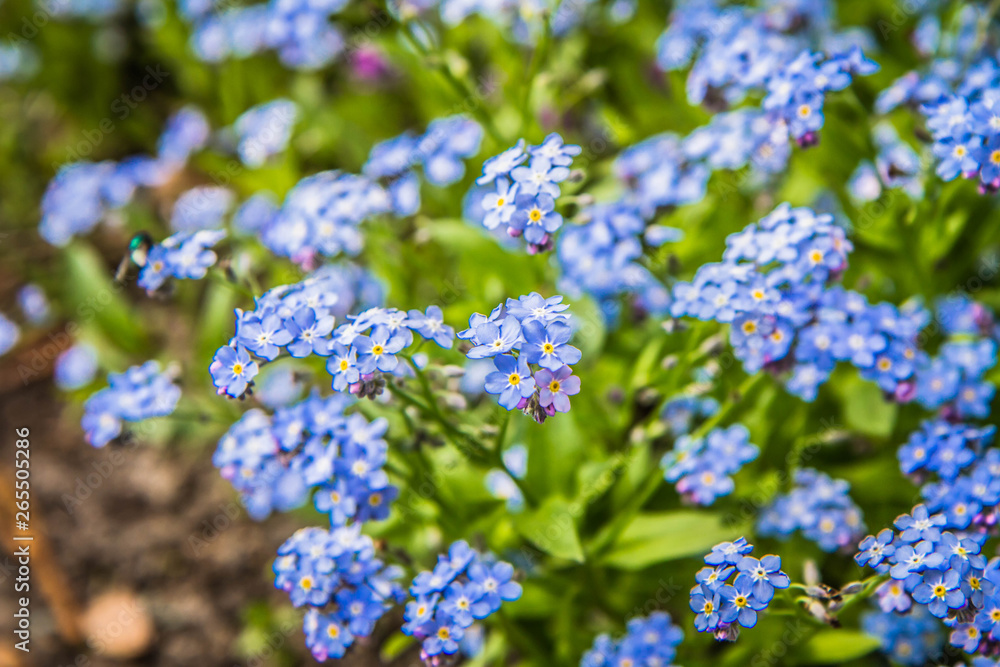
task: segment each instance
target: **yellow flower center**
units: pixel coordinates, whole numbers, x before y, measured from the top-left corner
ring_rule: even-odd
[[[742,324],[742,329],[745,334],[750,334],[754,333],[757,329],[757,324],[753,321],[747,321]]]
[[[536,223],[540,221],[542,217],[541,211],[537,208],[533,208],[529,213],[529,218],[532,222],[536,222]]]
[[[933,593],[935,597],[943,598],[946,594],[946,589],[943,585],[939,584],[933,588]]]
[[[375,344],[372,349],[372,353],[377,356],[383,354],[384,350],[383,346],[381,345]]]
[[[344,359],[340,361],[339,367],[341,371],[345,371],[348,369],[349,365],[348,360]]]
[[[811,107],[806,104],[802,104],[798,109],[798,114],[800,118],[807,118],[811,113]]]
[[[450,630],[446,627],[442,627],[438,629],[437,634],[438,638],[442,640],[448,640],[450,637]]]
[[[234,364],[233,363],[232,370],[235,375],[241,375],[244,369],[242,364],[238,362]]]
[[[547,354],[552,354],[554,351],[554,346],[550,343],[546,342],[543,346],[542,348],[544,353]]]
[[[550,392],[556,393],[560,391],[561,387],[561,384],[559,380],[551,380],[549,387]]]
[[[516,386],[520,383],[521,379],[519,373],[513,373],[508,376],[508,381],[510,385]]]

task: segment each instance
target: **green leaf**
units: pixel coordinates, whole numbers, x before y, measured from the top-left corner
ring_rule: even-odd
[[[898,406],[885,400],[881,389],[874,383],[862,380],[859,376],[855,375],[843,382],[841,391],[844,407],[843,415],[846,425],[850,428],[870,436],[885,438],[891,435],[896,421]]]
[[[728,525],[723,516],[715,513],[690,510],[681,510],[661,513],[640,514],[628,525],[603,560],[603,564],[627,570],[639,570],[654,564],[705,553],[714,545],[740,536],[745,529],[743,525]]]
[[[814,664],[842,664],[861,657],[877,649],[880,645],[879,640],[860,631],[831,629],[821,631],[812,637],[805,645],[803,649],[803,662]]]
[[[542,551],[555,557],[577,562],[583,562],[584,556],[576,525],[576,521],[581,510],[579,506],[569,503],[564,497],[554,496],[549,498],[535,511],[519,515],[515,520],[515,524],[520,534]]]
[[[124,288],[114,282],[112,274],[94,248],[84,242],[78,241],[63,250],[67,262],[68,290],[74,304],[73,319],[80,327],[94,321],[107,338],[113,341],[121,348],[132,354],[140,352],[144,346],[146,338],[141,319],[132,315],[123,294]]]

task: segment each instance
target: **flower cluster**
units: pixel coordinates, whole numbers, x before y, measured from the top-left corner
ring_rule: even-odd
[[[790,154],[790,138],[805,147],[815,144],[824,121],[823,110],[827,93],[845,89],[856,75],[869,75],[879,67],[863,55],[856,37],[832,34],[821,3],[782,8],[787,14],[712,3],[689,2],[677,5],[658,46],[658,64],[665,70],[683,69],[694,61],[686,81],[689,102],[721,110],[741,102],[750,94],[761,98],[760,104],[715,114],[710,122],[684,138],[664,133],[626,150],[617,160],[615,169],[648,219],[660,208],[696,202],[703,198],[710,172],[719,169],[739,169],[751,164],[757,179],[785,170]],[[817,45],[833,55],[823,55],[812,50]]]
[[[52,245],[63,246],[74,236],[87,233],[113,211],[122,207],[132,200],[137,187],[162,185],[183,167],[191,153],[203,147],[207,141],[210,130],[206,118],[197,110],[188,106],[170,118],[160,139],[157,158],[141,155],[128,158],[120,162],[76,162],[63,166],[49,184],[41,202],[42,218],[39,225],[39,234]]]
[[[584,224],[568,226],[560,235],[557,248],[557,257],[562,273],[559,282],[560,289],[571,294],[588,294],[598,300],[607,321],[612,322],[618,319],[619,304],[618,296],[630,294],[641,311],[657,316],[665,314],[670,302],[670,291],[640,261],[645,252],[644,243],[654,247],[681,239],[682,233],[678,229],[657,225],[648,227],[636,206],[622,202],[590,206],[581,214],[590,220]]]
[[[946,518],[941,514],[931,514],[925,505],[917,505],[910,514],[898,516],[894,524],[899,533],[884,528],[877,536],[869,536],[860,543],[856,561],[890,575],[891,581],[879,588],[879,603],[883,611],[905,612],[915,604],[923,605],[930,614],[945,621],[953,630],[950,642],[969,653],[976,653],[988,636],[994,641],[1000,639],[1000,584],[1000,570],[997,562],[988,563],[981,551],[986,538],[986,533],[958,534],[945,530]]]
[[[941,57],[936,57],[920,71],[907,72],[879,94],[875,104],[876,112],[887,113],[904,104],[919,110],[933,141],[932,151],[936,160],[936,174],[944,180],[952,180],[961,174],[967,178],[977,178],[981,192],[996,192],[1000,186],[1000,115],[994,105],[1000,96],[1000,64],[979,32],[989,24],[989,17],[983,15],[983,9],[973,5],[964,5],[957,14],[953,31],[943,34],[938,16],[929,15],[924,18],[916,35],[921,38],[916,44],[923,55],[936,54],[941,44]]]
[[[488,230],[503,228],[512,237],[524,237],[532,254],[549,250],[553,247],[553,234],[563,225],[563,216],[554,209],[561,192],[559,184],[569,178],[573,158],[581,152],[581,146],[564,144],[561,136],[554,133],[547,136],[542,144],[526,146],[523,139],[510,148],[484,162],[482,175],[476,180],[479,185],[494,184],[494,191],[483,195],[481,206],[485,214],[482,223]]]
[[[224,218],[234,204],[235,194],[227,188],[219,186],[199,186],[186,191],[179,196],[173,206],[170,223],[172,230],[180,232],[188,232],[200,230],[213,230],[221,228],[224,224]]]
[[[156,417],[167,416],[174,411],[181,394],[180,388],[174,384],[176,369],[169,368],[163,372],[157,362],[149,361],[141,365],[131,367],[122,373],[111,373],[108,377],[109,386],[91,395],[84,404],[84,413],[81,423],[88,442],[95,447],[102,447],[122,433],[123,422],[137,422]]]
[[[811,119],[807,113],[803,119],[799,106],[809,104],[812,113],[821,112],[823,92],[844,89],[850,83],[852,74],[869,74],[877,70],[877,65],[865,59],[858,45],[863,40],[856,35],[833,33],[824,3],[801,3],[784,6],[777,11],[699,2],[683,2],[671,13],[670,24],[658,42],[658,63],[664,70],[677,70],[691,65],[686,88],[690,103],[714,106],[738,103],[752,93],[766,91],[765,108],[786,110],[781,119],[790,124],[796,120],[803,124]],[[810,53],[809,47],[817,43],[836,55],[827,58]]]
[[[926,479],[931,472],[945,481],[954,482],[962,470],[970,466],[979,458],[985,447],[991,443],[996,430],[993,425],[980,428],[937,419],[924,421],[919,430],[911,434],[906,444],[897,451],[902,472],[918,479]]]
[[[244,165],[253,168],[260,167],[271,157],[284,151],[290,141],[292,129],[298,117],[298,105],[292,101],[287,99],[277,99],[248,109],[236,119],[233,128],[238,138],[237,152]]]
[[[673,623],[669,613],[657,611],[644,618],[632,618],[627,623],[625,636],[615,640],[606,634],[599,635],[581,660],[580,667],[618,667],[622,665],[630,665],[634,667],[664,667],[673,663],[677,647],[683,639],[683,631]]]
[[[966,334],[959,339],[948,341],[941,346],[936,356],[917,368],[916,400],[928,409],[941,409],[944,416],[958,419],[974,417],[985,418],[990,413],[990,405],[995,393],[995,385],[982,379],[986,372],[997,364],[997,344],[992,338],[970,339]]]
[[[498,403],[508,410],[521,409],[541,423],[545,418],[570,409],[569,396],[579,393],[580,379],[572,374],[571,366],[580,361],[582,355],[579,349],[568,344],[573,332],[572,314],[565,312],[569,307],[559,295],[547,298],[533,292],[517,299],[509,298],[487,316],[476,312],[470,317],[468,329],[458,333],[460,339],[469,341],[473,346],[466,355],[471,359],[493,358],[495,370],[485,377],[485,391],[498,396]]]
[[[846,481],[831,479],[828,475],[813,469],[798,469],[794,476],[794,487],[790,493],[778,496],[759,516],[757,526],[758,534],[763,537],[774,536],[787,539],[796,531],[801,531],[806,538],[816,543],[825,551],[832,552],[857,542],[865,529],[860,508],[854,503],[848,494],[850,487]]]
[[[829,284],[843,274],[851,245],[841,228],[834,225],[832,216],[783,204],[759,222],[727,238],[723,262],[700,266],[692,283],[677,284],[671,314],[732,324],[729,338],[746,371],[753,374],[763,368],[777,374],[791,368],[786,389],[806,400],[814,400],[819,385],[826,381],[837,363],[846,360],[861,370],[861,374],[901,402],[913,398],[912,378],[919,360],[915,341],[925,312],[903,312],[889,303],[869,304],[863,295]]]
[[[947,528],[986,530],[993,529],[1000,518],[997,508],[1000,503],[1000,450],[988,449],[971,464],[966,464],[964,474],[958,474],[952,479],[942,477],[939,481],[925,483],[920,492],[930,511],[944,513]],[[940,460],[953,454],[964,459],[968,456],[966,448],[957,451],[958,441],[936,443],[939,450],[935,452],[935,458]],[[967,434],[974,432],[980,433],[984,439],[992,439],[995,427],[989,426],[979,429],[957,426],[954,430]],[[970,444],[975,447],[981,444],[976,440]],[[916,452],[909,450],[908,459]],[[948,464],[943,463],[947,470]]]
[[[257,408],[244,413],[220,440],[212,462],[238,491],[251,516],[257,519],[266,518],[273,510],[286,511],[303,505],[315,488],[314,504],[318,510],[329,515],[332,526],[383,519],[388,515],[389,505],[398,495],[398,489],[390,484],[384,469],[388,447],[382,436],[388,426],[384,419],[369,421],[359,414],[344,415],[344,410],[353,400],[349,397],[339,394],[326,398],[314,395],[301,402],[277,409],[272,417]]]
[[[227,235],[225,230],[200,230],[202,231],[181,232],[174,234],[158,244],[152,246],[149,250],[139,274],[138,285],[151,294],[159,290],[168,279],[202,279],[207,273],[208,269],[216,263],[218,255],[210,249]]]
[[[912,613],[903,614],[881,611],[869,611],[862,616],[861,625],[865,633],[878,639],[882,649],[894,662],[911,667],[918,667],[940,654],[942,640],[939,624],[924,608],[918,607]]]
[[[328,19],[346,6],[346,0],[334,0],[320,3],[303,0],[277,0],[237,7],[227,7],[216,12],[214,3],[201,0],[193,0],[182,4],[182,14],[193,26],[190,44],[197,57],[204,61],[214,63],[231,57],[244,58],[269,50],[276,50],[282,63],[289,67],[308,70],[318,69],[330,63],[344,51],[345,39],[340,30]]]
[[[666,480],[676,484],[677,490],[687,502],[705,506],[713,504],[716,498],[730,494],[734,488],[733,477],[745,464],[756,459],[759,454],[759,447],[749,442],[749,431],[742,424],[735,424],[727,428],[712,429],[703,437],[685,435],[678,438],[673,450],[665,454],[661,462]]]
[[[383,614],[395,604],[401,603],[406,595],[396,581],[403,575],[399,568],[385,565],[376,556],[374,543],[371,538],[360,533],[360,526],[334,528],[330,531],[313,527],[300,529],[279,547],[273,566],[275,587],[288,593],[292,604],[297,607],[307,606],[303,625],[307,645],[317,661],[342,657],[357,638],[368,637]]]
[[[415,599],[407,603],[404,618],[403,632],[422,641],[422,659],[426,660],[442,654],[453,655],[459,650],[459,642],[474,623],[491,615],[500,609],[502,603],[520,599],[522,587],[512,579],[515,570],[511,564],[480,554],[462,540],[451,545],[447,556],[440,556],[434,570],[420,572],[414,579],[410,587],[410,594]]]
[[[307,177],[298,182],[288,193],[283,204],[273,217],[261,226],[259,234],[263,244],[276,255],[287,257],[304,266],[312,266],[316,256],[333,257],[341,254],[356,255],[362,250],[363,238],[359,226],[369,218],[389,211],[389,198],[384,189],[367,178],[337,171],[325,171]]]
[[[380,143],[373,147],[363,168],[364,175],[371,179],[385,181],[392,211],[401,217],[415,214],[420,209],[420,182],[415,169],[420,164],[428,182],[438,187],[443,187],[454,183],[461,179],[465,172],[464,159],[478,154],[483,133],[479,124],[461,115],[457,115],[433,120],[423,135],[417,136],[411,133],[406,133]]]
[[[716,414],[720,407],[718,402],[715,398],[693,395],[679,395],[666,401],[661,411],[660,419],[668,424],[673,435],[680,436],[688,434],[696,423]]]
[[[401,363],[396,355],[413,343],[413,331],[444,348],[451,348],[455,337],[454,329],[444,323],[441,308],[433,304],[423,312],[414,309],[407,312],[391,308],[371,308],[353,317],[334,331],[327,368],[333,378],[333,388],[339,391],[349,391],[363,397],[381,394],[385,375],[406,376],[416,369]]]
[[[275,287],[257,299],[254,311],[236,310],[236,335],[228,344],[219,348],[209,368],[218,393],[238,398],[246,394],[260,368],[254,358],[273,362],[285,348],[295,359],[312,355],[329,356],[334,353],[334,340],[331,336],[337,318],[345,316],[354,306],[358,297],[362,308],[382,300],[381,290],[369,274],[350,265],[329,265],[321,268],[299,283]]]
[[[765,610],[773,597],[775,590],[788,588],[791,580],[781,569],[781,558],[775,555],[766,555],[759,560],[749,555],[753,548],[744,538],[732,542],[724,542],[714,546],[704,560],[707,566],[701,569],[696,575],[697,584],[691,589],[690,608],[697,614],[694,623],[698,632],[713,632],[717,640],[734,641],[738,636],[740,627],[751,628],[756,625],[759,611]]]

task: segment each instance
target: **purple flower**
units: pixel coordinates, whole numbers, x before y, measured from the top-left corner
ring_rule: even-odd
[[[551,405],[556,412],[568,412],[570,408],[569,396],[578,394],[580,390],[580,379],[572,374],[571,367],[564,365],[555,372],[545,369],[541,369],[535,373],[534,380],[539,389],[539,402],[542,407],[547,407]]]

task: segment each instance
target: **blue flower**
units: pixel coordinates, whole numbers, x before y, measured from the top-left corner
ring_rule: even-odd
[[[258,364],[253,361],[245,348],[238,343],[235,348],[227,345],[220,348],[215,355],[209,369],[214,383],[220,394],[225,393],[234,398],[238,398],[244,394],[249,384],[258,373]]]
[[[450,349],[454,343],[455,332],[452,327],[444,324],[442,309],[435,305],[430,305],[423,314],[418,310],[409,310],[407,316],[406,325],[428,340],[434,340],[441,348]]]
[[[423,642],[423,651],[427,656],[432,657],[442,654],[453,655],[459,650],[459,641],[464,637],[464,628],[446,619],[440,619],[440,610],[429,628],[429,634]]]
[[[515,198],[515,209],[509,220],[510,229],[520,231],[524,236],[525,240],[532,244],[540,245],[545,244],[550,234],[561,228],[563,221],[562,215],[554,211],[554,200],[552,196],[546,193],[538,194],[526,194],[522,185]]]
[[[501,355],[494,358],[494,363],[497,371],[489,374],[486,378],[485,387],[486,392],[492,394],[499,394],[499,404],[509,410],[515,409],[522,399],[526,399],[534,393],[536,384],[531,375],[531,371],[523,357],[516,359],[509,355]]]
[[[717,628],[720,622],[721,598],[719,591],[713,591],[702,585],[692,589],[689,605],[692,611],[696,612],[695,627],[700,632],[712,631]]]
[[[509,172],[514,181],[519,187],[519,192],[528,195],[548,195],[553,198],[560,196],[560,190],[557,184],[567,179],[570,172],[568,167],[554,165],[548,158],[539,155],[532,157],[529,165],[516,167]]]
[[[481,205],[485,212],[482,224],[489,230],[495,229],[502,224],[509,224],[516,209],[515,202],[518,192],[518,184],[513,184],[505,178],[498,178],[496,182],[496,191],[484,195]]]
[[[738,622],[742,627],[751,628],[757,624],[757,612],[767,607],[767,601],[763,601],[757,598],[754,593],[755,586],[750,578],[737,578],[734,585],[723,585],[718,592],[722,602],[722,607],[720,611],[720,620],[724,623]]]
[[[766,555],[761,560],[748,556],[742,557],[736,565],[738,571],[737,582],[741,579],[749,580],[752,584],[753,596],[759,601],[766,603],[770,601],[774,594],[774,589],[781,589],[788,588],[790,581],[788,576],[780,570],[781,564],[781,558],[775,555]]]
[[[581,146],[564,144],[561,136],[556,133],[550,133],[540,145],[531,147],[529,151],[532,156],[538,156],[548,159],[552,165],[561,166],[567,166],[571,164],[574,156],[579,155],[582,150]]]
[[[976,614],[974,622],[976,626],[984,635],[989,633],[992,639],[1000,639],[1000,595],[993,594],[984,599],[982,608]]]
[[[743,556],[750,553],[753,547],[742,537],[732,542],[724,542],[713,546],[710,553],[704,557],[704,562],[709,565],[717,565],[726,564],[735,565],[742,560]]]
[[[912,594],[915,601],[921,604],[926,604],[931,613],[939,618],[944,618],[948,613],[950,609],[958,609],[965,605],[965,597],[959,586],[960,574],[951,568],[945,571],[932,570],[925,573],[922,582],[915,587]]]
[[[258,167],[264,164],[267,159],[283,151],[287,146],[291,136],[291,131],[298,117],[298,107],[293,101],[285,99],[278,99],[250,108],[238,117],[233,125],[238,138],[238,153],[243,164],[250,167]]]
[[[301,358],[314,354],[321,356],[328,356],[331,352],[331,343],[327,336],[332,332],[334,325],[334,319],[331,315],[318,316],[316,309],[305,306],[293,312],[293,316],[284,320],[284,326],[292,340],[288,343],[287,348],[292,357]]]
[[[930,542],[923,540],[914,545],[907,544],[897,547],[894,553],[890,558],[890,563],[894,563],[890,569],[890,574],[893,579],[902,580],[906,579],[913,573],[918,573],[928,569],[932,569],[941,565],[944,559],[942,555],[934,551],[934,545]]]
[[[54,378],[57,386],[64,391],[68,391],[82,387],[90,383],[94,378],[98,368],[96,352],[89,344],[79,343],[64,351],[56,360],[54,370]]]
[[[358,352],[358,365],[360,372],[364,374],[373,373],[376,369],[387,373],[393,371],[399,362],[395,354],[403,349],[407,343],[405,338],[400,335],[391,335],[387,326],[379,325],[373,328],[370,336],[360,336],[354,341],[353,346]]]
[[[316,660],[321,662],[331,658],[342,658],[345,654],[347,649],[354,641],[354,637],[349,630],[331,614],[324,614],[312,606],[306,613],[304,620],[304,626],[306,637],[306,643]]]
[[[480,586],[484,596],[473,605],[473,615],[477,618],[481,619],[497,611],[503,601],[514,601],[520,598],[522,593],[521,585],[512,580],[514,573],[513,566],[503,561],[498,561],[493,564],[476,560],[469,566],[468,575],[470,581]]]
[[[899,537],[904,542],[913,543],[923,540],[933,543],[941,538],[941,526],[945,525],[945,516],[938,514],[930,515],[926,506],[921,504],[914,507],[910,515],[900,515],[894,522],[895,527],[901,531]]]
[[[500,177],[505,177],[509,175],[511,171],[527,158],[525,151],[525,143],[522,138],[515,146],[485,161],[483,165],[483,175],[476,180],[477,184],[482,185],[489,183]]]
[[[478,359],[506,353],[513,349],[521,341],[522,329],[520,322],[514,317],[507,316],[498,325],[490,320],[475,327],[475,339],[476,345],[466,355],[472,359]]]
[[[579,349],[569,345],[568,342],[572,335],[572,330],[570,326],[562,322],[553,322],[546,325],[536,320],[532,320],[523,324],[523,333],[525,342],[522,348],[522,353],[529,363],[536,363],[551,371],[557,371],[564,365],[573,365],[580,361],[582,355]]]
[[[877,536],[867,536],[859,545],[860,552],[855,555],[855,561],[861,566],[867,565],[874,568],[880,565],[883,561],[894,553],[895,549],[892,543],[895,536],[892,530],[886,528],[879,532]]]
[[[458,582],[454,582],[446,589],[444,599],[440,606],[440,613],[449,615],[454,623],[463,628],[467,628],[472,625],[475,619],[472,612],[474,604],[483,597],[484,593],[482,587],[475,583],[462,584]]]
[[[248,313],[239,321],[237,329],[237,339],[240,344],[255,354],[269,361],[274,360],[280,353],[280,347],[287,345],[292,339],[292,335],[285,329],[283,319],[274,312],[265,312],[262,316],[252,313]]]
[[[333,388],[339,391],[343,391],[350,385],[359,382],[361,373],[358,365],[357,352],[353,347],[349,348],[339,343],[333,343],[330,347],[330,357],[327,362],[326,367],[333,377]]]

